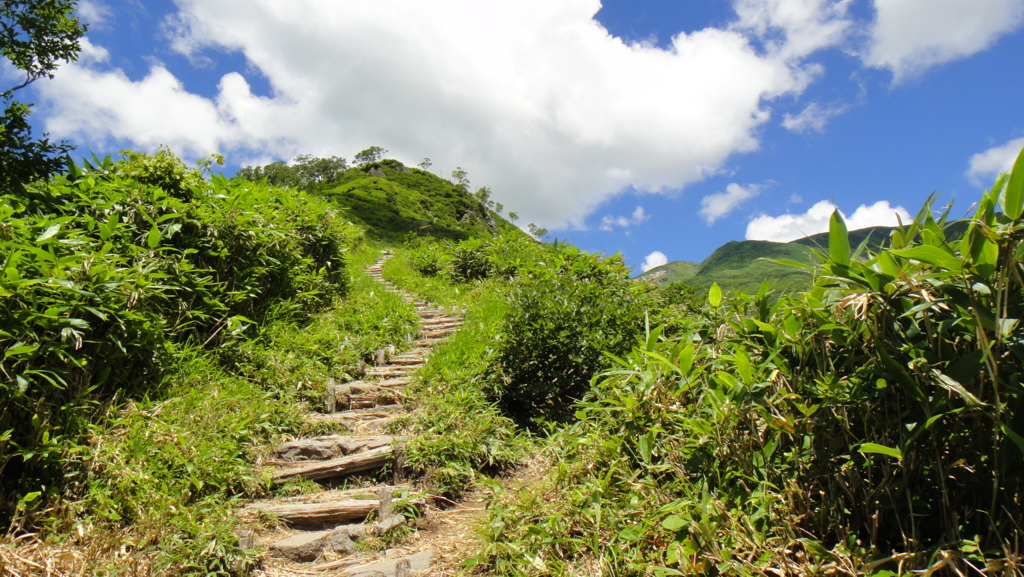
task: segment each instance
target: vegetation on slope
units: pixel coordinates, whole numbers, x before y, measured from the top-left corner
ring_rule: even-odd
[[[366,230],[369,236],[382,242],[401,243],[421,236],[458,241],[470,238],[525,234],[500,215],[501,205],[491,200],[489,188],[483,186],[474,193],[468,191],[469,182],[464,171],[455,172],[456,182],[443,179],[425,170],[407,167],[397,160],[381,158],[387,151],[378,147],[371,147],[355,156],[364,161],[349,169],[344,158],[321,159],[307,155],[301,156],[290,166],[280,162],[260,167],[245,167],[239,173],[239,177],[256,182],[264,181],[281,186],[292,186],[327,196],[337,205],[345,210],[347,216]]]
[[[547,478],[530,492],[495,498],[476,567],[511,575],[567,575],[599,572],[618,575],[894,574],[994,572],[1019,575],[1024,491],[1024,392],[1019,384],[1024,362],[1017,319],[1024,313],[1024,271],[1019,240],[1024,221],[1024,152],[1009,179],[1001,178],[983,199],[962,236],[947,236],[944,217],[934,219],[929,201],[908,227],[892,232],[890,247],[858,259],[839,213],[833,214],[828,254],[812,290],[774,300],[765,284],[757,295],[725,299],[714,285],[703,310],[678,324],[650,329],[629,355],[610,358],[610,369],[596,379],[587,399],[577,405],[576,422],[555,432],[547,449],[552,465]]]

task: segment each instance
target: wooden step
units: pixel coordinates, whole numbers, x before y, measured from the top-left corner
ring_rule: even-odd
[[[391,436],[370,436],[331,435],[312,438],[295,440],[282,443],[276,447],[274,452],[278,459],[287,462],[293,462],[334,459],[387,445],[393,444],[398,438]]]
[[[264,505],[250,505],[247,509],[272,515],[282,521],[294,524],[336,524],[347,522],[364,520],[369,514],[379,510],[379,499],[347,499],[342,500],[319,503],[307,503]]]
[[[397,377],[410,376],[416,373],[416,369],[404,366],[384,366],[370,368],[365,371],[365,376],[388,377]]]
[[[278,469],[270,476],[275,483],[283,483],[294,479],[303,478],[313,480],[320,480],[362,472],[378,468],[390,463],[393,458],[395,450],[393,445],[384,446],[335,459],[305,462]]]
[[[411,357],[397,357],[393,358],[389,361],[391,365],[404,366],[417,366],[425,364],[425,359],[419,356],[415,356]]]

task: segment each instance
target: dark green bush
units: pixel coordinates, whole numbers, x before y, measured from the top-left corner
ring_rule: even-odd
[[[629,283],[629,271],[619,257],[605,257],[582,252],[574,247],[555,245],[528,271],[513,279],[509,292],[509,313],[503,321],[500,342],[496,357],[503,381],[497,392],[503,409],[524,424],[537,417],[558,420],[571,416],[571,406],[588,390],[591,378],[606,365],[605,353],[622,354],[630,349],[643,328],[645,310],[652,303],[647,285]]]

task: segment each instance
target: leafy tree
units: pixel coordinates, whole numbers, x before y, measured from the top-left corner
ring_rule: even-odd
[[[347,168],[347,162],[345,158],[333,156],[326,158],[319,158],[308,154],[295,157],[293,168],[298,180],[298,186],[303,189],[309,190],[319,185],[324,185],[337,181],[340,176]]]
[[[528,230],[530,235],[538,239],[543,237],[548,234],[548,229],[540,227],[533,223],[528,224]]]
[[[278,186],[299,188],[308,191],[322,189],[338,181],[348,167],[346,158],[333,156],[325,158],[321,158],[306,154],[295,157],[292,166],[287,165],[284,161],[277,161],[262,167],[247,166],[241,169],[236,176],[249,181],[256,182],[266,179],[268,183]]]
[[[468,172],[464,170],[460,167],[456,167],[456,169],[452,171],[451,178],[452,182],[464,188],[468,187],[470,182],[468,179]]]
[[[421,169],[426,170],[432,165],[431,159],[428,157],[424,157],[418,164],[418,165]]]
[[[519,217],[518,213],[511,211],[508,214],[508,219],[513,222],[519,219]]]
[[[380,161],[389,151],[379,146],[370,146],[370,147],[356,154],[354,159],[360,164],[368,164]]]
[[[5,0],[0,5],[0,53],[25,76],[22,82],[0,93],[4,103],[4,112],[0,124],[0,189],[21,188],[27,182],[53,174],[66,166],[65,156],[73,147],[64,142],[54,144],[44,136],[40,141],[33,140],[27,118],[32,105],[13,100],[14,93],[43,77],[51,78],[61,61],[70,62],[75,61],[80,50],[79,39],[88,28],[73,15],[77,2],[73,0]]]

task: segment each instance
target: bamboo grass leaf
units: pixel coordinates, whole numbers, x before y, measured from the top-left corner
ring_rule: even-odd
[[[1024,210],[1024,148],[1022,148],[1015,161],[1008,180],[1003,198],[1004,200],[1003,206],[1005,215],[1015,221],[1018,220]]]

